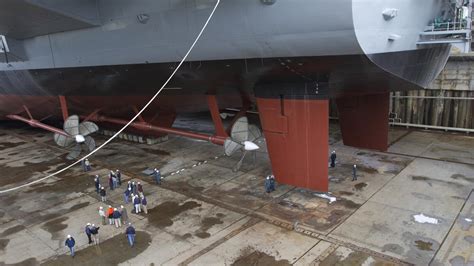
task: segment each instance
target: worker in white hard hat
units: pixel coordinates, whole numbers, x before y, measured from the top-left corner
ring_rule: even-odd
[[[74,249],[75,245],[75,241],[73,237],[71,235],[67,235],[67,238],[65,242],[65,246],[67,246],[70,250],[71,256],[74,257],[75,255]]]
[[[98,231],[100,228],[101,227],[94,225],[96,224],[92,224],[91,227],[90,232],[91,230],[93,240],[96,246],[97,245],[99,244],[99,236]]]
[[[116,176],[118,184],[118,186],[121,186],[122,182],[121,175],[121,171],[120,173],[119,169],[116,169]]]
[[[99,216],[101,217],[102,225],[106,225],[106,214],[102,206],[100,206],[99,209]]]
[[[157,185],[161,185],[161,178],[162,180],[161,174],[159,169],[155,168],[154,169],[153,176],[155,180]]]
[[[91,223],[87,223],[85,227],[85,232],[88,238],[88,243],[90,244],[92,243],[91,234],[92,234],[90,230],[91,226]]]
[[[270,182],[271,184],[270,176],[267,176],[264,183],[266,193],[270,193],[271,191],[271,186]]]
[[[353,166],[353,176],[352,181],[356,181],[357,179],[357,167],[355,163]]]
[[[330,157],[331,161],[331,167],[334,168],[335,166],[336,159],[337,155],[336,157],[336,152],[334,151],[333,150]]]

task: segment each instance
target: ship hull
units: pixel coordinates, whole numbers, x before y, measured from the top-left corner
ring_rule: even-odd
[[[368,56],[358,55],[312,57],[297,57],[189,62],[184,63],[175,76],[162,92],[155,105],[155,109],[173,110],[177,112],[193,112],[207,110],[206,94],[214,94],[219,96],[219,108],[240,107],[242,93],[253,99],[254,89],[262,85],[276,84],[274,88],[288,84],[308,83],[320,87],[319,97],[330,98],[344,97],[350,95],[376,94],[394,91],[418,89],[429,84],[434,77],[444,66],[444,62],[438,59],[449,53],[449,46],[442,46],[428,49],[381,54]],[[158,63],[154,64],[139,64],[52,69],[21,70],[0,72],[0,115],[15,114],[23,111],[23,105],[33,108],[39,106],[44,110],[44,102],[57,102],[57,96],[62,95],[70,98],[70,107],[73,111],[84,113],[101,108],[105,110],[120,110],[115,106],[142,106],[161,87],[172,72],[178,63]],[[410,75],[410,79],[406,80],[373,62],[373,57],[389,66],[393,66],[400,75]],[[57,106],[52,105],[50,114],[58,114]]]

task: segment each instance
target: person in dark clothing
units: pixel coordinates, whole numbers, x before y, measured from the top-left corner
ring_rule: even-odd
[[[103,202],[107,201],[106,200],[106,191],[104,187],[101,187],[100,194],[102,203]]]
[[[130,187],[126,189],[124,193],[124,200],[126,204],[128,204],[131,193],[132,195],[131,190],[131,188]]]
[[[270,176],[267,176],[264,183],[266,193],[270,193],[271,191]]]
[[[121,206],[121,210],[120,208],[122,222],[125,226],[126,223],[128,223],[128,214],[127,209],[123,206]]]
[[[127,186],[127,188],[132,189],[132,186],[131,181],[128,181]]]
[[[91,234],[92,234],[90,228],[91,230],[91,224],[89,223],[88,222],[85,228],[85,232],[88,238],[88,242],[89,240],[88,244],[91,244],[92,243]]]
[[[274,175],[270,175],[270,190],[271,192],[275,191],[275,184],[276,184]]]
[[[133,227],[130,222],[129,225],[126,229],[126,231],[125,233],[128,239],[130,246],[133,247],[134,245],[136,232],[134,227]]]
[[[121,177],[121,173],[117,168],[116,172],[116,176],[118,184],[118,186],[121,186],[122,182]]]
[[[330,158],[331,160],[331,167],[334,168],[335,166],[336,156],[337,158],[336,153],[334,150],[331,154]]]
[[[95,180],[94,178],[95,186],[97,194],[99,194],[100,190],[100,180],[99,175],[95,175]]]
[[[116,228],[121,227],[121,214],[118,210],[117,208],[114,208],[112,216],[114,220],[114,225],[115,223]]]
[[[357,179],[357,167],[354,163],[353,168],[353,176],[352,181],[356,181]]]
[[[108,179],[109,177],[109,189],[112,190],[114,189],[114,185],[113,178],[114,176],[112,170],[109,174]]]
[[[148,214],[147,207],[147,201],[145,197],[143,196],[141,200],[141,206],[143,210],[144,213],[147,214]]]
[[[132,192],[133,194],[137,195],[137,187],[134,181],[132,181],[132,186],[131,184]]]
[[[137,185],[137,191],[140,196],[140,197],[144,197],[143,190],[143,188],[140,182],[138,182]]]
[[[155,167],[153,174],[153,176],[155,180],[157,185],[161,185],[161,175],[160,170],[159,170],[156,168]]]
[[[101,228],[97,226],[94,225],[96,224],[92,224],[90,230],[92,235],[93,241],[96,244],[94,245],[98,245],[99,243],[99,239],[98,230]]]
[[[67,246],[70,250],[71,256],[74,257],[75,255],[74,249],[75,245],[75,239],[70,235],[68,235],[66,240],[65,242],[65,246]]]
[[[141,213],[141,200],[139,196],[137,195],[133,196],[135,197],[131,197],[133,198],[133,203],[135,208],[135,212],[137,215],[140,211]]]

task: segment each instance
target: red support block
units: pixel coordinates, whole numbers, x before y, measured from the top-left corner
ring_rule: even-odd
[[[270,158],[273,172],[278,182],[286,184],[318,191],[328,191],[328,124],[329,100],[302,99],[291,99],[257,98],[257,102],[260,116]]]
[[[389,125],[388,121],[389,111],[389,93],[384,93],[380,94],[348,97],[336,99],[341,130],[344,144],[350,146],[367,149],[386,151],[388,147],[388,133]]]

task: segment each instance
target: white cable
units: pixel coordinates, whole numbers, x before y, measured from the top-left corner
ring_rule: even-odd
[[[28,183],[15,187],[0,191],[0,194],[2,194],[16,190],[41,182],[46,179],[61,173],[80,163],[82,161],[95,153],[106,145],[114,139],[139,117],[158,96],[174,76],[176,72],[180,69],[181,65],[184,63],[196,44],[199,40],[201,36],[215,12],[220,3],[220,0],[217,1],[212,11],[209,16],[198,35],[190,47],[185,55],[170,76],[156,93],[140,111],[124,126],[110,138],[101,145],[94,150],[75,162],[64,168],[56,172],[44,177]]]

